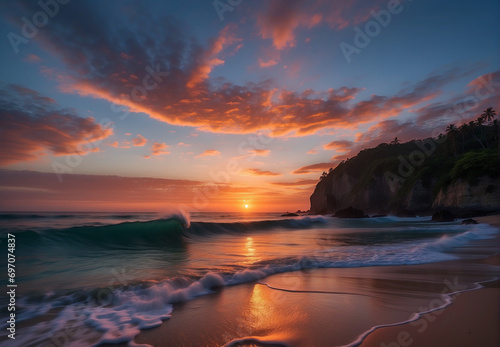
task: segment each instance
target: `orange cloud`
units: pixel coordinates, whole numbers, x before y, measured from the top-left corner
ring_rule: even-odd
[[[168,154],[170,153],[168,150],[169,146],[164,143],[162,143],[154,142],[152,146],[152,155],[157,156]]]
[[[131,43],[155,42],[158,22],[153,21],[146,26],[151,29],[138,32],[127,32],[121,37],[96,37],[96,42],[92,44],[84,39],[86,30],[91,29],[84,24],[77,26],[68,20],[66,32],[54,27],[47,27],[42,34],[47,39],[40,41],[65,63],[70,75],[63,77],[61,87],[62,91],[104,99],[127,108],[131,112],[144,113],[152,118],[175,125],[195,127],[197,131],[239,134],[248,134],[263,130],[269,131],[271,136],[307,136],[332,127],[355,129],[361,124],[383,121],[437,96],[441,87],[471,72],[466,69],[442,70],[414,84],[406,86],[394,95],[372,95],[366,99],[356,100],[361,87],[347,86],[324,91],[310,90],[298,92],[287,90],[272,80],[240,85],[209,78],[210,73],[229,45],[238,42],[232,26],[225,27],[207,48],[201,47],[181,31],[174,22],[167,21],[161,24],[170,29],[161,32],[167,42],[172,42],[163,50],[150,51],[145,47]],[[331,6],[327,1],[313,1],[312,4],[290,0],[269,2],[268,8],[260,21],[264,32],[272,38],[280,48],[292,45],[296,28],[318,25],[320,20],[316,13],[330,13],[321,9]],[[370,8],[357,4],[341,5],[341,16],[364,13]],[[158,83],[153,89],[140,89],[142,78],[136,79],[130,76],[143,76],[149,72],[149,83]],[[126,52],[135,59],[129,60],[119,58],[122,52]],[[74,54],[74,46],[82,47],[78,56]],[[66,35],[68,30],[83,35]],[[117,62],[112,64],[99,64],[104,61]],[[152,61],[157,62],[153,67],[147,64]]]
[[[208,78],[213,68],[218,65],[224,64],[224,60],[219,59],[217,55],[223,51],[224,47],[235,43],[242,40],[238,39],[235,34],[233,25],[229,25],[219,32],[219,37],[213,41],[210,47],[199,59],[200,61],[197,66],[192,72],[189,80],[186,85],[188,88],[192,88]]]
[[[304,2],[296,0],[272,0],[267,2],[267,7],[264,12],[257,13],[257,26],[261,37],[267,39],[271,39],[275,48],[279,50],[295,46],[297,33],[301,29],[310,29],[316,26],[324,23],[334,30],[340,30],[350,26],[358,25],[368,20],[371,16],[370,10],[377,10],[382,6],[387,6],[387,1],[383,0],[373,0],[368,2],[352,1],[345,1],[315,0]],[[305,41],[309,42],[311,38],[306,38]]]
[[[121,142],[123,143],[121,145],[118,141],[114,141],[114,142],[107,144],[110,146],[116,148],[121,148],[123,149],[130,148],[129,142],[125,141]]]
[[[262,59],[259,59],[259,65],[261,68],[265,68],[273,66],[277,64],[278,62],[274,60],[263,61]]]
[[[309,154],[314,154],[318,153],[318,151],[313,149],[311,150],[310,150],[306,153]]]
[[[340,161],[345,160],[349,158],[354,155],[349,154],[354,152],[352,151],[350,152],[345,154],[339,155],[335,155],[330,158],[331,161],[335,163],[336,164],[331,166],[333,167],[337,167],[336,166]]]
[[[259,169],[246,169],[241,172],[243,175],[256,176],[282,176],[282,174],[274,172],[261,170]]]
[[[259,28],[261,37],[267,39],[272,39],[274,47],[279,50],[289,47],[295,46],[295,32],[299,26],[311,28],[319,24],[323,16],[319,13],[312,14],[303,12],[299,6],[299,2],[294,0],[277,0],[268,2],[268,6],[265,12],[257,14],[257,25]]]
[[[331,163],[321,163],[305,166],[298,169],[297,169],[291,173],[293,174],[307,174],[312,173],[325,171],[334,166],[333,163],[329,162]]]
[[[500,79],[500,70],[490,73],[484,74],[472,80],[467,86],[472,90],[481,89],[481,94],[489,92],[491,93],[495,91],[494,86],[498,86]]]
[[[270,150],[264,149],[252,149],[249,151],[252,155],[259,156],[268,156],[271,152]]]
[[[148,140],[141,135],[139,134],[138,133],[137,137],[132,139],[131,141],[133,145],[138,147],[143,146],[147,143]]]
[[[202,157],[212,156],[216,156],[220,155],[220,152],[216,150],[212,149],[208,149],[210,150],[206,150],[202,153],[196,156],[197,158]]]
[[[343,152],[347,151],[351,148],[353,143],[351,141],[343,140],[337,140],[329,143],[322,147],[326,150],[334,150],[339,152]]]
[[[228,85],[219,90],[211,91],[202,88],[196,91],[199,102],[183,102],[184,98],[178,98],[166,107],[161,104],[151,103],[146,99],[140,102],[135,102],[128,98],[111,95],[110,88],[102,88],[83,82],[65,86],[65,91],[73,91],[82,95],[102,98],[114,103],[126,106],[133,112],[143,112],[156,119],[176,125],[193,126],[202,131],[224,133],[250,133],[265,129],[271,131],[270,136],[302,136],[311,135],[322,129],[332,127],[357,128],[360,124],[379,121],[395,116],[405,109],[436,97],[439,93],[430,88],[421,88],[421,85],[435,84],[433,77],[419,82],[413,90],[407,90],[391,97],[372,95],[369,99],[350,105],[360,88],[347,88],[331,89],[327,92],[319,92],[308,90],[298,93],[292,91],[269,89],[267,81],[255,86],[243,87]],[[157,102],[166,103],[170,93],[164,92]],[[204,109],[213,109],[215,112],[199,112]],[[159,86],[158,94],[163,91]]]
[[[2,132],[0,139],[0,165],[6,165],[23,161],[33,160],[47,152],[57,155],[79,154],[84,155],[99,150],[97,146],[98,142],[113,134],[113,130],[96,123],[92,117],[82,118],[78,116],[71,111],[61,108],[53,99],[45,97],[33,90],[15,85],[10,85],[0,90],[0,128]]]

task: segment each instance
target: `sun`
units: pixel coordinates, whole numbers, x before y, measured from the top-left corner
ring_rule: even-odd
[[[250,205],[246,204],[244,205],[245,209],[248,209],[250,207],[248,206]]]

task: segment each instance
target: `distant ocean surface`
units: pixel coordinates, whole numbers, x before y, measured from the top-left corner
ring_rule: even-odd
[[[68,321],[81,322],[100,332],[101,336],[96,344],[130,342],[140,330],[161,325],[163,321],[170,318],[175,303],[192,300],[224,287],[259,280],[271,275],[305,269],[347,267],[369,267],[387,265],[409,265],[443,261],[458,258],[452,251],[473,241],[492,237],[498,230],[488,225],[461,225],[457,222],[449,223],[431,223],[429,217],[413,218],[383,217],[364,219],[340,219],[324,216],[281,217],[279,213],[203,213],[162,215],[155,213],[0,213],[1,248],[7,253],[6,234],[11,233],[15,235],[17,318],[18,323],[49,314],[53,319],[42,319],[20,330],[16,339],[7,341],[6,323],[2,318],[0,340],[8,346],[25,346],[36,345],[50,338]],[[85,345],[89,336],[73,336],[69,346]],[[3,289],[7,284],[7,262],[3,259],[0,270]],[[6,296],[1,296],[2,317],[7,317]]]

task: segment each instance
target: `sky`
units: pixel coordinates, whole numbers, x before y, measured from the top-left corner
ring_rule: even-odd
[[[485,107],[500,108],[499,3],[494,0],[463,1],[407,0],[325,1],[270,0],[108,1],[42,0],[38,1],[0,1],[0,149],[0,211],[160,211],[178,209],[189,211],[291,211],[309,209],[309,199],[322,172],[368,148],[395,138],[405,141],[439,135],[451,123],[459,124],[477,117]]]

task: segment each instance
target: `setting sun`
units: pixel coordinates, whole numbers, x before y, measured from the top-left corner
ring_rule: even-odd
[[[248,209],[250,207],[248,206],[250,205],[246,204],[244,205],[245,209]]]

